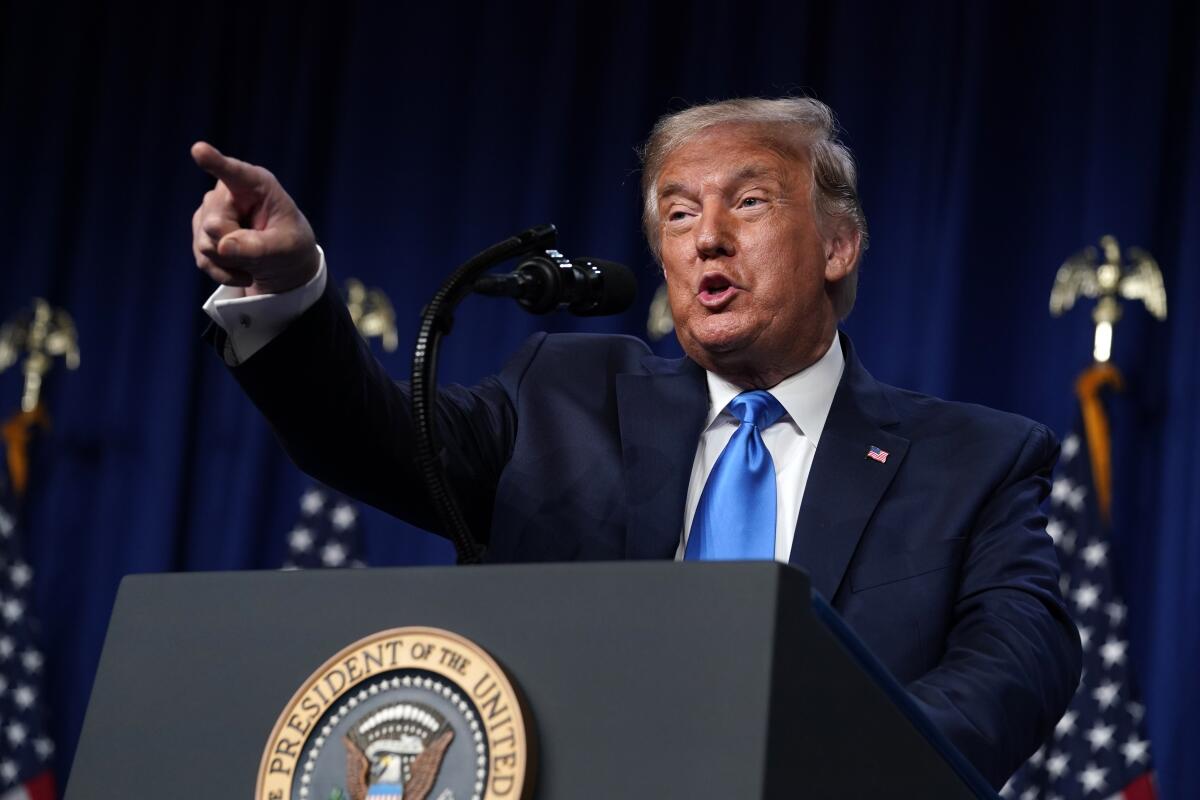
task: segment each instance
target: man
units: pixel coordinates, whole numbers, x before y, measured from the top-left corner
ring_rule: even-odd
[[[645,228],[652,248],[661,260],[685,360],[660,360],[635,338],[535,335],[496,378],[441,391],[439,413],[448,472],[492,561],[639,558],[773,558],[807,568],[812,580],[951,741],[997,786],[1031,753],[1065,708],[1079,679],[1079,640],[1058,593],[1056,559],[1039,510],[1058,448],[1046,428],[1019,417],[897,390],[871,379],[836,326],[853,305],[857,265],[867,237],[850,154],[836,139],[829,108],[811,99],[749,100],[704,105],[660,119],[644,152]],[[193,158],[219,180],[194,217],[196,264],[222,285],[205,308],[221,328],[213,336],[236,375],[301,467],[330,484],[434,531],[437,524],[412,464],[408,387],[391,383],[362,343],[328,284],[323,258],[303,216],[270,174],[199,143]]]

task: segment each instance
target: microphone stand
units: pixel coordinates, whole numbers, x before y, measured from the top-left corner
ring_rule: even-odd
[[[480,563],[482,555],[479,545],[472,536],[466,519],[447,477],[445,466],[439,456],[436,422],[436,374],[440,340],[451,332],[454,308],[471,292],[476,278],[482,273],[499,263],[530,251],[550,249],[556,242],[556,228],[548,224],[536,226],[485,249],[457,268],[446,280],[423,310],[413,355],[411,380],[412,410],[416,444],[416,464],[444,530],[454,544],[458,564]]]

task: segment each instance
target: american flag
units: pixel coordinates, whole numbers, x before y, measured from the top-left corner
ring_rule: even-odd
[[[314,485],[306,490],[300,497],[300,516],[287,537],[288,552],[283,569],[295,569],[357,567],[364,567],[362,535],[358,509],[350,499],[330,489]]]
[[[1143,721],[1144,712],[1132,681],[1126,624],[1127,610],[1113,583],[1112,556],[1107,528],[1096,500],[1090,458],[1084,437],[1074,432],[1063,440],[1059,470],[1052,484],[1047,530],[1055,542],[1062,571],[1061,589],[1080,632],[1083,649],[1083,674],[1077,693],[1052,734],[1001,790],[1001,797],[1019,800],[1070,800],[1076,798],[1124,798],[1128,800],[1151,800],[1155,797],[1150,751]]]
[[[55,796],[55,784],[49,763],[55,749],[47,734],[42,686],[43,656],[36,646],[36,626],[32,618],[30,601],[33,571],[23,556],[14,503],[4,478],[0,474],[0,800],[52,800]]]
[[[868,451],[866,457],[881,463],[885,463],[889,453],[875,446],[871,446]]]

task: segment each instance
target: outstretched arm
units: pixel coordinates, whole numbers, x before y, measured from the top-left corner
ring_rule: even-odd
[[[328,280],[312,304],[307,296],[322,262],[310,225],[277,180],[268,170],[227,156],[202,141],[191,148],[194,161],[218,180],[193,216],[193,249],[197,266],[213,279],[252,299],[233,303],[272,304],[273,313],[283,307],[283,324],[273,325],[269,336],[254,337],[251,352],[231,353],[229,331],[215,325],[207,335],[225,357],[237,379],[268,420],[290,456],[306,472],[328,485],[436,533],[440,525],[412,461],[411,397],[407,383],[393,383],[369,351]],[[510,397],[523,370],[520,361],[536,352],[538,339],[520,352],[505,373],[472,388],[448,387],[439,392],[437,421],[443,458],[474,534],[486,542],[496,484],[511,451],[516,425]]]

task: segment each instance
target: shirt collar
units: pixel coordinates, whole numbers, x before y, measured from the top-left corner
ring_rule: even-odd
[[[832,344],[818,361],[803,370],[788,377],[769,390],[780,403],[804,436],[811,440],[814,446],[818,444],[844,369],[845,360],[840,338],[836,332]],[[729,402],[744,390],[714,373],[706,371],[709,400],[709,410],[706,422],[706,431],[724,413]]]

